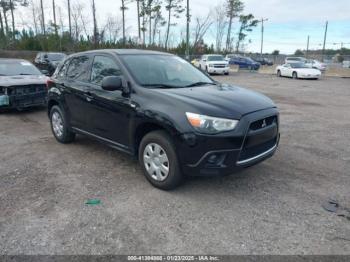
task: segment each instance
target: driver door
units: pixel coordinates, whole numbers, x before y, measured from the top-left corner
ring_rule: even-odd
[[[291,66],[288,64],[284,64],[281,69],[281,75],[284,76],[289,76],[287,77],[291,76],[290,70]]]
[[[129,97],[124,97],[121,91],[109,91],[103,90],[101,86],[103,78],[107,76],[124,76],[116,61],[111,55],[99,54],[94,57],[91,70],[89,84],[87,88],[87,95],[89,96],[90,104],[88,115],[88,132],[107,142],[112,142],[121,149],[128,150],[129,146],[129,139],[128,139],[130,118],[135,109],[131,106]]]

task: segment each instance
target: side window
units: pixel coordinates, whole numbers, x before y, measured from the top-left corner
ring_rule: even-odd
[[[54,74],[55,77],[60,78],[64,78],[66,73],[67,68],[69,64],[70,60],[67,60],[58,70],[58,72]]]
[[[95,56],[92,67],[91,77],[90,81],[95,84],[99,85],[101,84],[104,77],[109,76],[119,76],[122,74],[120,69],[112,58],[104,56]]]
[[[88,70],[89,61],[89,57],[87,56],[79,56],[71,59],[69,65],[67,72],[67,78],[71,80],[83,81],[86,80],[86,73]]]

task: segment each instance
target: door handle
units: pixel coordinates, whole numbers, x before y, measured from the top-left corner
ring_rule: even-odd
[[[91,93],[89,92],[87,92],[83,95],[85,95],[87,101],[90,102],[93,100],[93,97]]]

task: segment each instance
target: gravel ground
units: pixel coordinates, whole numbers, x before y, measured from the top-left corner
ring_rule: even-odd
[[[81,136],[73,144],[65,145],[57,143],[51,134],[45,110],[32,110],[24,112],[9,112],[0,114],[0,254],[204,254],[350,254],[350,221],[322,209],[321,204],[330,197],[335,198],[344,206],[350,207],[350,79],[327,78],[317,81],[295,80],[251,73],[238,73],[227,76],[216,76],[219,81],[228,82],[259,91],[271,97],[281,110],[281,141],[279,150],[273,158],[237,174],[221,178],[191,178],[181,187],[169,193],[153,188],[143,176],[137,162],[128,156]],[[88,206],[84,203],[90,198],[98,198],[102,201],[100,205]]]

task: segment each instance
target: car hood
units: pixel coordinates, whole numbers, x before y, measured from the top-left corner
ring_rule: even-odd
[[[18,86],[24,85],[41,84],[46,84],[48,77],[47,77],[43,75],[19,75],[17,76],[0,76],[0,85],[1,87]]]
[[[297,73],[308,74],[321,74],[321,73],[318,69],[308,68],[296,68],[292,70],[299,72]]]
[[[222,117],[236,119],[240,119],[243,115],[257,111],[266,109],[276,107],[272,100],[262,94],[242,88],[228,85],[212,85],[208,86],[205,86],[189,88],[163,89],[157,89],[156,91],[161,93],[169,98],[170,103],[173,103],[185,110],[191,110],[190,112],[202,114],[217,117]]]

